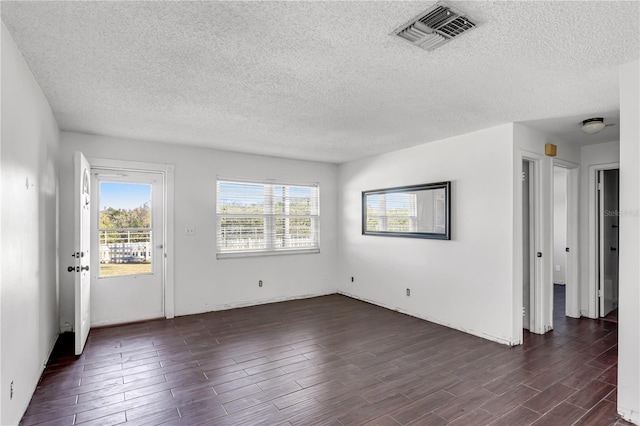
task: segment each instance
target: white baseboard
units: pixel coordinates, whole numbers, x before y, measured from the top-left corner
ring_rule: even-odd
[[[421,315],[395,307],[390,306],[376,301],[365,298],[343,291],[338,291],[339,294],[369,303],[378,306],[405,314],[417,318],[450,328],[459,331],[498,343],[510,346],[514,346],[518,344],[510,341],[510,340],[490,335],[473,330],[464,328],[450,323],[445,322],[433,317]]]

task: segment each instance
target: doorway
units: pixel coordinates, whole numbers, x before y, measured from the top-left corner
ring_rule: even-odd
[[[160,173],[123,170],[92,169],[92,183],[93,191],[92,216],[95,220],[92,229],[93,267],[91,303],[92,325],[109,325],[164,317],[164,249],[165,245],[164,220],[164,176]]]
[[[597,266],[598,309],[599,317],[617,321],[618,296],[619,254],[618,248],[619,234],[619,169],[609,169],[607,170],[599,170],[597,176],[597,189],[598,193],[597,202],[598,217],[597,226]]]
[[[522,228],[523,232],[522,239],[523,243],[522,252],[523,271],[522,278],[522,301],[523,329],[531,331],[534,323],[535,305],[535,263],[534,259],[535,245],[535,185],[534,173],[535,169],[533,162],[525,159],[522,163],[522,202],[523,224]]]
[[[568,203],[568,174],[566,168],[554,165],[553,196],[553,232],[553,290],[554,302],[556,298],[566,301],[567,273],[567,255],[570,250],[567,239],[568,211],[567,207]],[[553,306],[554,311],[552,316],[555,318],[566,316],[566,304],[554,303]]]
[[[580,308],[578,274],[579,267],[578,256],[579,246],[578,242],[579,228],[578,198],[580,174],[578,164],[555,159],[553,165],[553,197],[552,201],[553,211],[552,219],[553,223],[552,245],[553,253],[549,267],[552,271],[550,276],[553,298],[560,298],[566,302],[560,305],[552,301],[553,319],[565,317],[580,318]]]

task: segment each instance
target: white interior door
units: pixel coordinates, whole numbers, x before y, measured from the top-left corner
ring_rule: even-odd
[[[534,196],[534,166],[533,162],[527,160],[523,160],[522,167],[522,178],[523,242],[523,287],[522,291],[523,297],[523,329],[532,330],[535,318],[535,260],[534,256],[535,248],[535,214],[534,205],[535,201]]]
[[[95,249],[91,303],[92,325],[116,324],[164,317],[164,174],[121,170],[93,169],[94,216],[97,222],[92,228],[92,245]]]
[[[75,354],[80,355],[83,351],[90,330],[91,312],[90,302],[91,292],[89,267],[91,263],[90,238],[91,223],[90,164],[81,152],[76,152],[74,157],[75,205],[75,237],[74,250],[75,266],[69,267],[69,271],[75,273],[75,321],[74,325],[75,337]]]
[[[599,298],[600,317],[604,317],[618,307],[618,283],[619,255],[618,251],[619,225],[619,170],[599,170],[599,182],[598,186],[599,194]]]

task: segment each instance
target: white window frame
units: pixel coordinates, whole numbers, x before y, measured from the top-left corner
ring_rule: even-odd
[[[409,230],[400,232],[416,232],[417,224],[417,204],[415,200],[415,194],[406,193],[413,196],[413,202],[409,204],[409,214],[404,216],[389,215],[387,209],[387,194],[382,192],[379,196],[379,203],[378,207],[379,211],[379,215],[369,215],[371,218],[375,217],[379,219],[379,225],[377,231],[380,232],[399,232],[396,230],[389,230],[389,219],[399,218],[401,219],[405,218],[408,219],[409,225]]]
[[[218,177],[216,183],[216,258],[221,259],[238,257],[317,253],[320,253],[320,189],[318,183],[302,183],[280,182],[272,180],[255,180]],[[225,214],[220,212],[221,205],[220,198],[220,182],[229,183],[260,185],[264,186],[264,201],[263,208],[264,214],[260,216],[264,218],[264,232],[266,247],[259,249],[251,249],[225,250],[222,246],[222,218],[243,216],[237,213]],[[311,218],[311,225],[312,247],[292,247],[280,248],[276,247],[277,235],[277,218],[285,218],[285,230],[289,229],[288,223],[291,218],[298,218],[302,216],[290,217],[289,205],[290,199],[286,197],[282,214],[276,214],[276,208],[274,186],[284,186],[288,194],[290,187],[302,187],[311,188],[314,193],[311,202],[311,214],[303,216]],[[254,213],[246,217],[256,217]],[[285,238],[290,238],[289,234],[285,234]]]

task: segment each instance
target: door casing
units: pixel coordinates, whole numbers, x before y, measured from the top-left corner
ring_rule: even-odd
[[[619,169],[609,169],[598,171],[598,189],[599,193],[598,202],[598,261],[597,265],[598,269],[598,299],[599,303],[598,316],[603,317],[618,307],[618,288],[619,284],[618,275],[619,271],[618,250],[619,245],[618,228],[619,224],[617,218],[613,216],[605,217],[605,210],[609,210],[611,206],[611,195],[606,193],[608,188],[612,188],[610,179],[615,178],[610,172],[616,172],[615,177],[618,182],[615,186],[617,190],[617,194],[615,194],[615,212],[619,211],[619,174]],[[610,291],[615,293],[615,303],[612,299],[611,307],[607,302],[607,295]],[[610,225],[614,225],[615,222],[616,228],[612,235]],[[608,278],[613,278],[609,284],[607,285]],[[610,273],[615,270],[615,274]]]
[[[524,267],[523,262],[523,192],[521,182],[523,161],[531,161],[534,166],[532,197],[533,205],[531,221],[534,227],[533,239],[534,243],[534,278],[532,291],[533,309],[531,309],[531,318],[530,331],[537,334],[543,334],[553,329],[553,165],[561,165],[570,169],[568,189],[571,193],[568,200],[571,217],[576,219],[569,230],[568,240],[574,248],[571,268],[576,278],[578,269],[577,224],[577,204],[579,173],[579,165],[524,150],[520,150],[516,157],[515,177],[518,184],[514,189],[514,307],[513,312],[514,344],[523,343],[522,312]],[[573,312],[578,304],[576,288],[575,293],[571,295],[572,300],[566,312]],[[537,257],[537,253],[541,253],[541,257]]]
[[[156,172],[139,172],[97,168],[91,167],[92,189],[92,217],[94,221],[91,230],[91,242],[95,255],[92,259],[92,293],[91,304],[93,326],[113,325],[164,317],[164,220],[163,216],[164,206],[164,175]],[[100,276],[101,266],[99,252],[99,235],[101,182],[130,184],[148,186],[150,190],[151,226],[151,251],[152,257],[151,268],[149,272],[128,275]]]
[[[163,248],[164,262],[162,273],[163,291],[164,317],[168,319],[175,317],[174,274],[174,206],[174,166],[170,164],[166,164],[105,159],[99,158],[90,158],[89,161],[93,170],[99,170],[120,171],[124,173],[129,172],[157,173],[162,175],[163,181],[164,200],[163,211],[164,223],[162,224],[164,235],[164,244]],[[94,280],[96,275],[92,274],[92,280]]]
[[[564,167],[567,171],[567,233],[566,237],[569,250],[566,256],[566,294],[565,315],[574,318],[580,318],[580,287],[578,279],[579,273],[579,221],[579,190],[580,170],[578,164],[557,159],[554,159],[554,166]]]
[[[524,231],[523,210],[523,190],[522,181],[523,165],[525,161],[530,163],[532,172],[530,176],[529,198],[531,204],[529,222],[533,229],[531,236],[531,255],[536,259],[531,262],[530,272],[532,279],[530,286],[530,294],[529,331],[536,333],[543,333],[544,325],[544,309],[542,286],[543,279],[542,258],[536,257],[536,253],[541,251],[542,236],[541,232],[542,220],[541,189],[542,163],[543,157],[537,154],[521,151],[517,163],[516,173],[518,185],[516,186],[515,197],[514,221],[515,227],[514,232],[515,242],[514,251],[516,270],[514,286],[514,330],[515,336],[519,336],[513,344],[523,343],[523,317],[522,313],[523,299],[523,286],[525,269],[524,265],[523,240]]]
[[[598,243],[598,193],[597,186],[598,172],[601,170],[620,169],[620,162],[613,162],[594,165],[590,165],[588,169],[588,226],[588,271],[586,291],[587,295],[587,309],[581,311],[581,315],[594,319],[599,318],[598,278],[598,252],[599,248]]]

